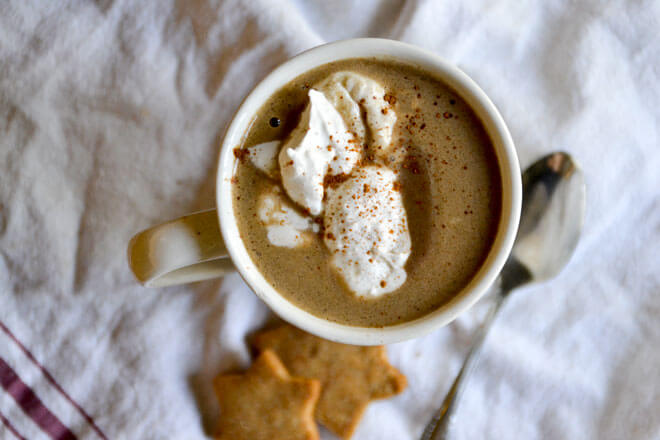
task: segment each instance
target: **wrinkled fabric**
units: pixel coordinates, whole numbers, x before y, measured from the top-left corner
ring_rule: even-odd
[[[424,47],[455,63],[479,83],[500,110],[511,131],[523,167],[550,151],[565,150],[574,155],[584,169],[588,198],[584,232],[570,265],[554,280],[519,291],[511,298],[486,340],[483,355],[459,406],[454,439],[660,439],[660,320],[660,80],[660,3],[653,1],[387,1],[159,1],[14,1],[0,3],[0,323],[0,360],[28,386],[59,421],[80,439],[203,439],[211,435],[219,418],[210,380],[218,373],[248,367],[251,358],[244,338],[274,317],[238,276],[177,287],[147,290],[134,281],[126,263],[126,243],[135,232],[164,220],[214,205],[214,171],[220,139],[233,113],[251,88],[275,66],[301,51],[331,40],[360,36],[389,37]],[[483,300],[453,323],[426,336],[388,347],[391,361],[407,375],[410,387],[399,397],[370,405],[354,438],[369,440],[415,440],[452,383],[487,304]],[[25,438],[47,438],[7,390],[0,388],[0,414]],[[1,423],[0,438],[14,438],[8,423]]]

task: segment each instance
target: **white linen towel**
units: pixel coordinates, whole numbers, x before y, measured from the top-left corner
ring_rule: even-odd
[[[660,31],[660,3],[656,1],[379,1],[157,1],[7,1],[0,4],[0,386],[0,438],[203,439],[212,432],[219,416],[210,383],[216,373],[250,364],[244,337],[273,316],[235,274],[220,280],[156,290],[139,287],[126,265],[125,247],[133,232],[214,203],[214,166],[222,133],[243,97],[271,69],[300,51],[328,41],[359,36],[394,38],[430,49],[466,70],[493,99],[510,127],[523,167],[554,149],[570,151],[583,166],[589,190],[585,229],[572,264],[555,280],[515,293],[492,329],[457,416],[455,439],[660,439],[660,257]],[[416,440],[459,369],[484,306],[480,304],[453,323],[423,338],[389,346],[390,360],[408,376],[409,388],[402,396],[371,404],[354,438],[358,440]]]

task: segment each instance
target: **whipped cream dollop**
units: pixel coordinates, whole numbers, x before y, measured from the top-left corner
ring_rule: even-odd
[[[309,210],[312,215],[319,215],[323,209],[324,177],[350,173],[360,159],[367,145],[371,143],[371,148],[387,148],[390,144],[396,115],[384,98],[385,90],[379,83],[369,78],[350,72],[337,72],[329,77],[309,91],[309,104],[302,114],[300,122],[282,147],[279,157],[279,162],[283,185],[292,200]]]
[[[274,141],[256,145],[248,149],[252,164],[272,179],[280,179],[286,195],[276,185],[258,198],[258,216],[266,228],[269,241],[274,245],[292,248],[306,245],[320,229],[310,216],[322,216],[324,227],[323,241],[332,254],[331,264],[342,277],[351,291],[361,297],[376,297],[398,289],[406,280],[405,264],[411,252],[411,242],[406,213],[398,186],[395,172],[385,166],[387,152],[391,144],[396,115],[383,86],[370,78],[351,72],[336,72],[308,91],[309,102],[302,114],[299,123],[284,142]],[[363,160],[367,155],[375,157],[380,164],[363,165]],[[300,213],[285,196],[304,210]]]
[[[276,246],[293,248],[309,244],[314,237],[310,234],[319,232],[319,225],[315,223],[309,216],[304,216],[297,212],[295,208],[286,199],[279,187],[273,186],[270,190],[260,194],[257,204],[257,210],[259,218],[267,230],[267,236],[269,241]]]
[[[391,143],[392,133],[396,120],[396,114],[392,109],[390,103],[386,101],[386,91],[380,83],[364,76],[351,72],[341,71],[331,75],[319,84],[318,88],[343,117],[351,131],[357,136],[359,143],[364,145],[369,144],[370,148],[376,151],[388,148]],[[361,117],[364,112],[365,118]]]
[[[310,89],[308,96],[310,101],[302,116],[300,122],[282,148],[279,157],[279,162],[283,185],[292,200],[309,210],[312,215],[321,214],[324,191],[324,180],[326,175],[346,174],[350,172],[360,158],[361,148],[342,116],[321,92]]]
[[[344,279],[350,289],[359,296],[372,297],[381,295],[398,289],[406,280],[404,265],[411,253],[411,243],[406,214],[395,173],[387,167],[379,166],[367,166],[357,169],[348,179],[327,191],[324,215],[324,242],[332,254],[332,263]]]
[[[248,148],[248,156],[252,164],[263,173],[272,178],[278,178],[279,174],[279,170],[277,161],[277,157],[281,143],[282,142],[276,140],[255,145]]]

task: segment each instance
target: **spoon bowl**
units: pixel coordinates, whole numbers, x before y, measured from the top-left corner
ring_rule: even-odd
[[[511,255],[528,269],[534,281],[545,281],[557,275],[569,260],[577,245],[584,219],[586,197],[583,173],[567,153],[557,152],[544,157],[536,162],[523,173],[523,200],[520,225]]]

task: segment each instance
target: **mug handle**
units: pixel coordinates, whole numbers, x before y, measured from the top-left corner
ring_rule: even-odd
[[[217,210],[211,209],[190,214],[137,233],[130,241],[128,247],[128,260],[130,268],[138,281],[147,287],[160,287],[200,281],[222,276],[235,270],[227,251],[219,229]]]

